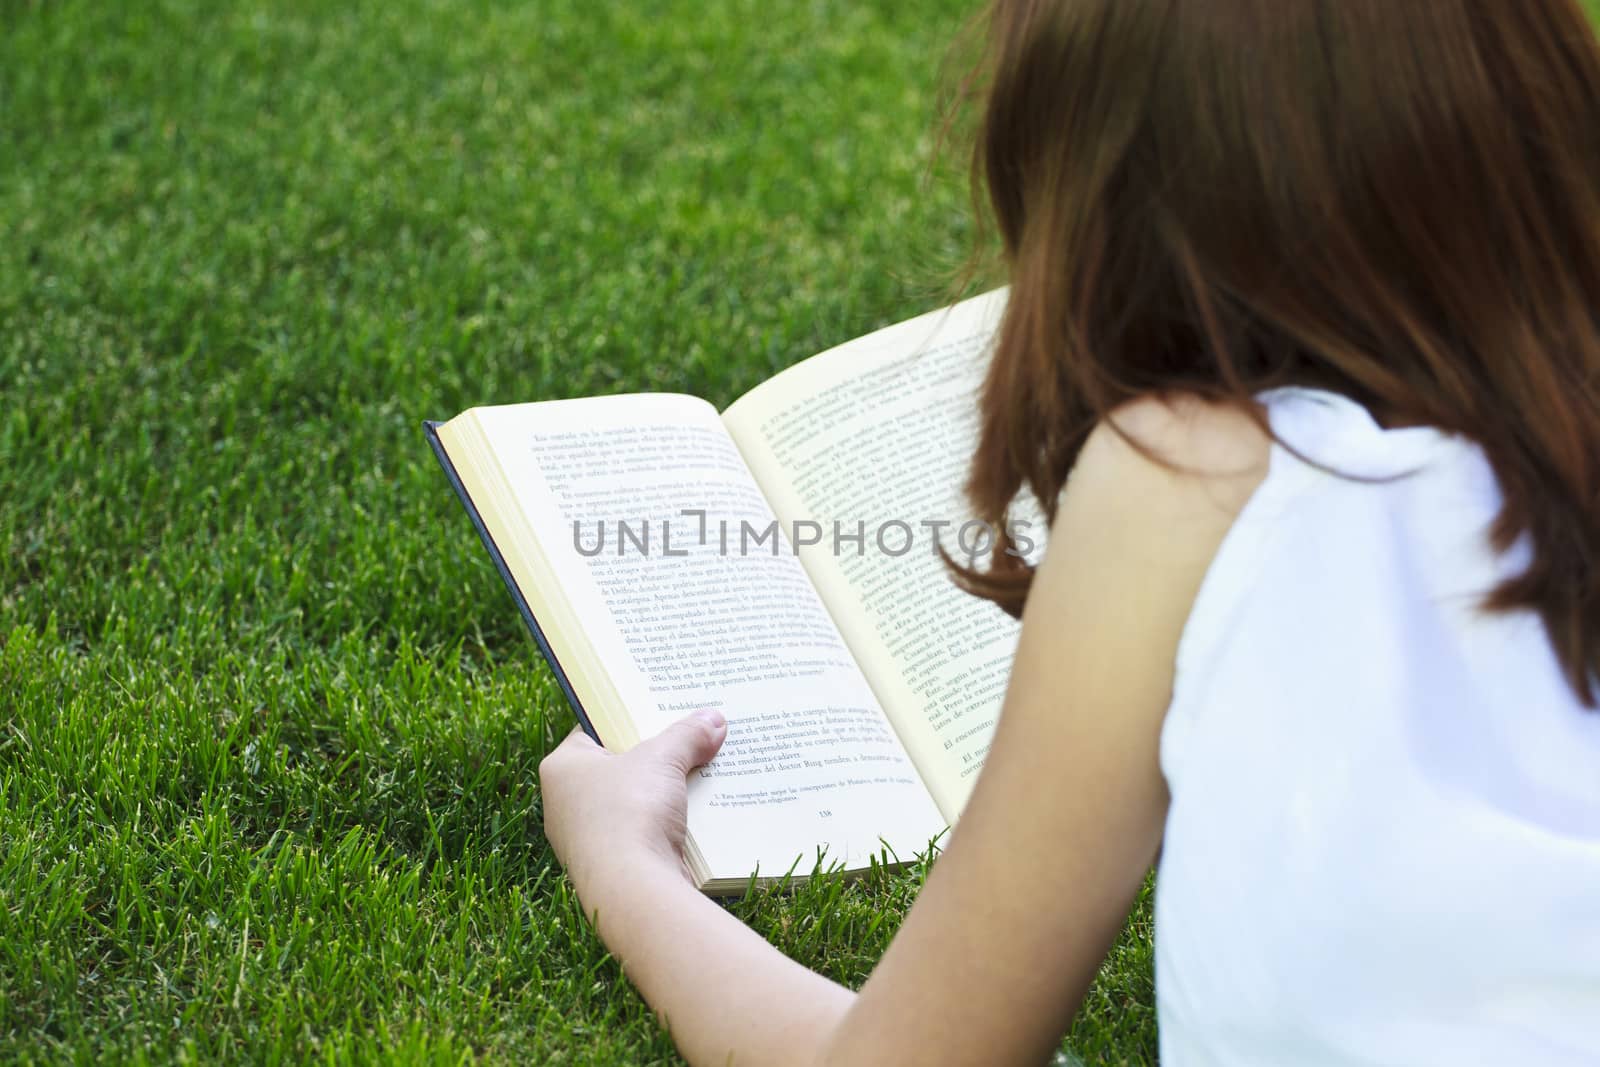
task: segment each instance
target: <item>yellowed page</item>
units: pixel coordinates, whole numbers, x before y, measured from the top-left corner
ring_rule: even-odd
[[[861,867],[886,844],[907,860],[924,849],[943,824],[936,808],[803,569],[790,552],[747,551],[750,530],[760,533],[775,521],[768,505],[712,406],[687,396],[633,395],[475,409],[470,414],[494,463],[513,522],[501,523],[507,536],[536,545],[544,560],[517,581],[546,586],[540,597],[559,624],[541,622],[551,640],[586,646],[572,651],[591,679],[603,675],[604,685],[591,685],[614,747],[627,748],[696,708],[718,707],[731,723],[724,749],[690,784],[689,823],[701,877],[721,880],[783,874],[798,860],[806,872],[822,848],[830,861]],[[701,531],[701,515],[730,520],[732,540],[711,524]]]
[[[998,608],[958,591],[934,551],[936,537],[959,559],[964,549],[982,551],[985,529],[973,526],[961,491],[976,441],[976,396],[1006,296],[1003,289],[882,330],[806,360],[750,391],[722,416],[855,656],[946,818],[953,822],[964,804],[988,749],[1014,655],[1018,625]],[[1030,523],[1031,534],[1042,543],[1043,527]]]

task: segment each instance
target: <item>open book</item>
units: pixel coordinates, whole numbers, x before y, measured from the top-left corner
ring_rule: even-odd
[[[857,870],[885,852],[909,861],[958,817],[988,748],[1016,646],[1017,624],[996,607],[956,589],[935,550],[936,541],[959,560],[987,553],[991,530],[970,520],[961,489],[975,444],[977,391],[1005,299],[1003,289],[882,330],[801,362],[749,392],[723,412],[687,394],[632,394],[471,409],[444,424],[428,424],[430,439],[584,727],[608,748],[624,750],[698,707],[718,707],[730,726],[717,759],[691,776],[688,863],[705,891],[738,891],[751,880],[807,871],[824,850],[826,862]]]

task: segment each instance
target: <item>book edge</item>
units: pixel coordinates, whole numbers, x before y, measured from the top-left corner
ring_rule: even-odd
[[[489,532],[439,437],[438,429],[443,423],[433,420],[424,420],[423,425],[426,438],[459,500],[463,506],[537,645],[585,733],[598,744],[602,743],[568,678],[552,649],[542,629],[510,571],[501,552]]]

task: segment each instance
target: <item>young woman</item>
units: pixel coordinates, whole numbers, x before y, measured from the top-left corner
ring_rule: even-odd
[[[1576,0],[996,0],[976,161],[1003,244],[1013,288],[985,393],[970,496],[997,524],[1020,489],[1035,493],[1054,521],[1045,563],[1033,574],[1003,548],[962,582],[1025,614],[1011,687],[986,769],[945,853],[884,959],[858,995],[792,964],[687,884],[680,859],[686,771],[714,755],[726,728],[713,717],[687,720],[622,756],[573,735],[542,766],[547,832],[601,934],[694,1064],[1041,1063],[1060,1039],[1147,871],[1157,861],[1157,997],[1166,1063],[1600,1063],[1600,250],[1600,52]]]

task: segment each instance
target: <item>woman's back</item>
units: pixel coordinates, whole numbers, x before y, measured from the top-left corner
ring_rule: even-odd
[[[1600,1058],[1600,715],[1581,707],[1535,613],[1486,613],[1484,596],[1527,561],[1525,550],[1495,556],[1487,532],[1502,503],[1493,473],[1475,444],[1423,428],[1384,431],[1355,403],[1327,393],[1289,389],[1265,396],[1276,434],[1301,456],[1275,444],[1269,474],[1239,518],[1212,564],[1185,631],[1160,756],[1172,796],[1157,886],[1157,977],[1163,1052],[1169,1062],[1594,1063]]]

